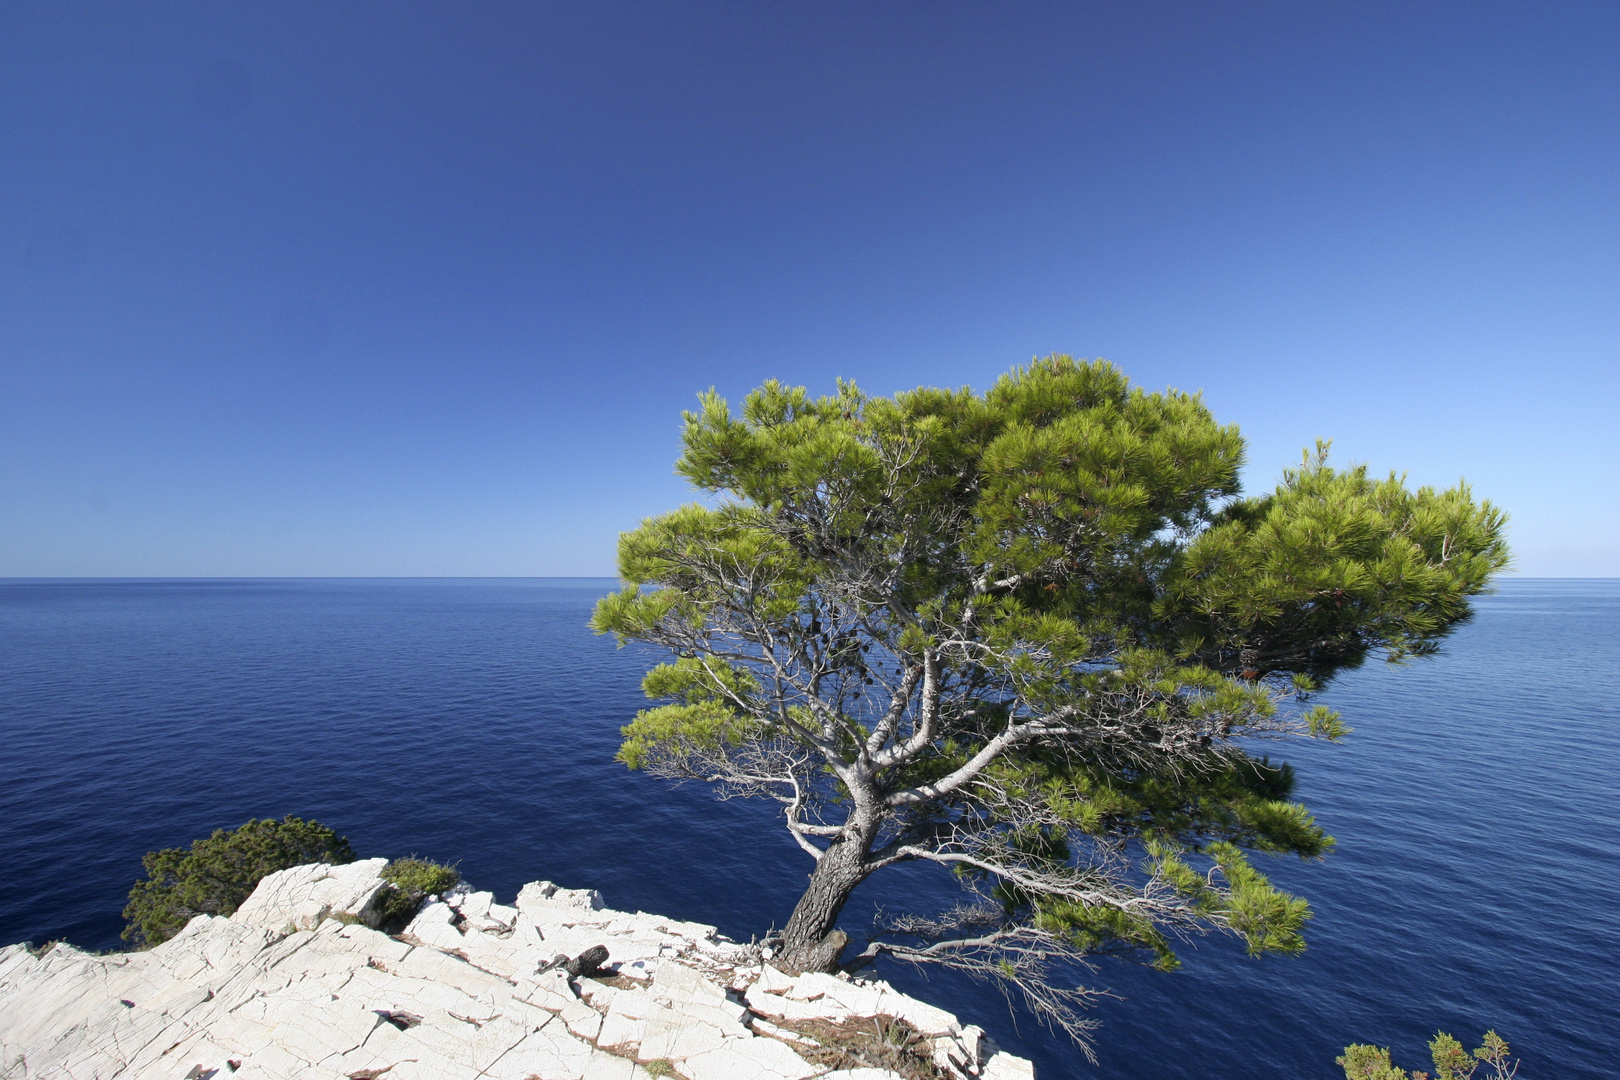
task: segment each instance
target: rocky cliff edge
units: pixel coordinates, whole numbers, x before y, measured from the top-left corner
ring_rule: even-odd
[[[1034,1080],[1031,1063],[998,1050],[980,1029],[882,983],[816,974],[790,977],[762,963],[759,951],[728,940],[709,926],[605,909],[597,892],[533,882],[507,907],[485,892],[459,892],[426,905],[400,935],[371,929],[385,859],[339,866],[308,865],[269,875],[230,918],[197,916],[174,938],[148,951],[98,956],[58,943],[38,954],[21,944],[0,949],[0,1078],[247,1080],[811,1080]],[[593,960],[606,948],[608,960],[591,974],[571,974],[563,960]]]

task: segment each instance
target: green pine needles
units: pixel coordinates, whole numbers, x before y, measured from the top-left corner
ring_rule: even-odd
[[[622,590],[597,603],[594,629],[668,649],[670,660],[647,674],[643,689],[657,702],[626,726],[619,758],[630,767],[780,802],[789,834],[816,866],[783,931],[775,963],[798,970],[860,966],[878,954],[953,965],[1020,991],[1037,1014],[1084,1039],[1086,990],[1071,987],[1072,966],[1100,953],[1129,953],[1173,969],[1177,940],[1214,930],[1238,935],[1253,954],[1302,950],[1308,903],[1271,886],[1252,855],[1324,856],[1333,842],[1293,796],[1293,771],[1261,753],[1285,738],[1339,739],[1347,730],[1337,714],[1307,700],[1337,674],[1374,656],[1399,661],[1432,655],[1508,561],[1502,513],[1461,486],[1442,491],[1332,466],[1322,445],[1270,491],[1245,497],[1238,487],[1245,446],[1235,426],[1218,424],[1196,394],[1143,392],[1110,364],[1054,355],[1008,373],[986,393],[924,388],[883,398],[843,383],[827,398],[769,381],[746,397],[739,414],[711,390],[687,416],[678,471],[709,499],[648,520],[619,541]],[[836,924],[848,895],[871,874],[902,862],[931,862],[956,873],[965,899],[950,911],[892,916],[853,958]]]
[[[1470,1080],[1482,1064],[1489,1071],[1481,1076],[1492,1080],[1513,1080],[1518,1070],[1518,1061],[1509,1057],[1511,1049],[1507,1041],[1491,1029],[1482,1039],[1481,1045],[1469,1053],[1457,1039],[1445,1032],[1437,1032],[1429,1047],[1434,1068],[1433,1080]],[[1345,1048],[1345,1053],[1335,1060],[1344,1070],[1347,1080],[1429,1080],[1429,1074],[1421,1071],[1408,1072],[1393,1065],[1389,1049],[1368,1044],[1355,1044]]]
[[[263,877],[277,871],[311,863],[345,864],[356,858],[347,841],[319,822],[288,816],[281,820],[253,818],[234,830],[216,829],[210,837],[193,842],[189,848],[164,849],[146,854],[142,861],[147,877],[133,886],[123,915],[127,924],[122,936],[139,946],[152,947],[174,936],[197,914],[228,916],[235,912]]]

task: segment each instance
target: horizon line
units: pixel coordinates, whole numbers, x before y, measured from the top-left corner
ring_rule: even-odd
[[[228,575],[0,575],[0,583],[21,582],[45,582],[230,581],[500,581],[567,580],[624,580],[615,574],[571,575],[540,575],[498,574],[476,575],[438,574],[293,574],[271,575],[238,574]],[[1501,580],[1576,581],[1620,581],[1620,575],[1539,575],[1510,572],[1503,573]]]

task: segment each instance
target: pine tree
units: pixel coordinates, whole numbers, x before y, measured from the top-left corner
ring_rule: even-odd
[[[1322,445],[1267,494],[1243,498],[1237,481],[1245,446],[1235,426],[1217,424],[1196,394],[1142,392],[1110,364],[1053,356],[1007,374],[986,393],[929,389],[871,398],[847,382],[825,398],[769,381],[746,397],[740,418],[712,391],[687,415],[678,471],[714,499],[650,519],[620,539],[621,591],[598,602],[593,627],[673,654],[645,677],[645,693],[662,702],[627,725],[619,757],[627,766],[781,802],[788,832],[816,864],[783,933],[775,963],[793,971],[856,967],[878,955],[949,964],[1015,986],[1042,1017],[1083,1038],[1085,990],[1067,986],[1067,964],[1098,953],[1141,952],[1162,968],[1175,967],[1174,939],[1216,928],[1241,936],[1252,953],[1300,951],[1308,903],[1274,887],[1249,859],[1251,852],[1321,857],[1333,842],[1292,795],[1293,771],[1256,752],[1277,737],[1339,738],[1346,730],[1336,714],[1307,700],[1338,673],[1377,655],[1396,661],[1432,654],[1507,560],[1501,513],[1460,486],[1441,492],[1330,465]],[[836,921],[853,890],[876,871],[921,860],[955,871],[967,890],[956,908],[891,917],[854,958]]]

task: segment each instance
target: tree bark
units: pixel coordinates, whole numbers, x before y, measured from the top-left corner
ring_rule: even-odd
[[[809,884],[784,929],[781,953],[772,961],[778,968],[794,973],[813,971],[832,972],[838,969],[839,955],[848,940],[848,936],[834,928],[840,913],[852,892],[870,873],[864,858],[871,839],[863,830],[854,836],[838,839],[826,849],[811,875]]]

